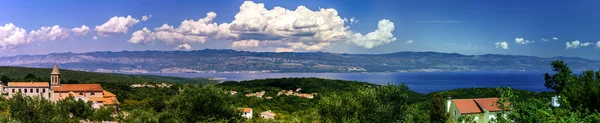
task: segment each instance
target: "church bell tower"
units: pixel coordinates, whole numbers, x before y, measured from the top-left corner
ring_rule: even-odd
[[[60,73],[58,68],[56,64],[55,63],[51,74],[51,86],[60,86]]]

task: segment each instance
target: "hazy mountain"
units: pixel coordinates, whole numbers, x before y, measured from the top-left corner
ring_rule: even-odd
[[[528,56],[500,55],[464,55],[453,53],[421,52],[401,52],[385,54],[344,54],[319,52],[299,53],[252,52],[228,50],[214,50],[209,49],[193,51],[133,51],[111,52],[67,53],[56,53],[44,55],[25,55],[5,57],[0,57],[0,65],[5,66],[50,67],[57,62],[61,68],[100,72],[163,72],[170,73],[193,72],[401,72],[422,71],[426,72],[445,71],[549,71],[551,61],[560,59],[566,61],[574,71],[591,69],[596,70],[600,68],[600,61],[569,57],[562,57],[544,58]]]

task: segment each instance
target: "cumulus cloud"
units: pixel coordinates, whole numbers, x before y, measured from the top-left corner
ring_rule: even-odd
[[[581,43],[580,41],[576,40],[571,42],[566,42],[566,49],[576,49],[580,47],[586,47],[591,45],[592,44],[591,42]]]
[[[245,1],[240,7],[239,11],[231,22],[218,24],[212,21],[218,15],[213,12],[207,13],[205,17],[197,20],[185,20],[177,27],[169,26],[169,24],[165,24],[152,30],[143,29],[136,35],[132,35],[132,38],[127,42],[141,44],[160,40],[168,44],[187,43],[204,43],[207,39],[226,40],[232,41],[232,47],[238,48],[257,47],[267,47],[276,48],[276,51],[318,51],[329,47],[333,43],[349,43],[370,49],[379,46],[395,41],[396,39],[391,32],[394,30],[394,24],[388,20],[383,20],[379,21],[378,28],[364,35],[363,34],[350,31],[346,23],[354,23],[359,22],[351,17],[349,21],[340,17],[335,9],[327,9],[311,10],[303,6],[299,6],[294,10],[278,7],[270,9],[265,8],[264,4],[250,1]]]
[[[549,39],[541,38],[541,41],[547,42],[548,40]]]
[[[599,40],[596,44],[596,48],[600,48],[600,42]]]
[[[71,31],[76,35],[82,36],[87,35],[88,31],[89,33],[90,28],[85,25],[81,25],[83,26],[79,28],[72,28]]]
[[[38,41],[48,41],[61,40],[65,39],[69,37],[72,31],[75,35],[81,35],[88,32],[89,28],[85,25],[80,28],[75,28],[71,29],[63,28],[59,25],[49,26],[44,26],[37,30],[31,30],[28,34],[26,29],[18,27],[12,23],[8,23],[3,26],[0,26],[0,50],[5,50],[13,48],[17,46],[32,43]]]
[[[413,40],[409,40],[404,43],[408,44],[412,44],[413,42]]]
[[[191,48],[191,46],[189,44],[185,43],[183,44],[182,44],[174,48],[174,49],[179,50],[190,50]]]
[[[294,50],[290,48],[276,48],[275,52],[293,52]]]
[[[68,37],[70,32],[69,31],[68,29],[62,28],[58,25],[55,25],[51,27],[42,27],[38,30],[33,31],[33,29],[28,35],[28,40],[33,41],[49,41],[60,40],[64,39]]]
[[[96,40],[99,38],[97,36],[92,36],[94,37],[91,39]]]
[[[349,37],[349,40],[356,44],[357,45],[370,49],[374,48],[374,47],[389,43],[396,40],[397,39],[393,36],[392,32],[394,29],[394,24],[388,20],[384,19],[384,20],[379,21],[378,28],[373,32],[371,32],[365,35],[364,36],[359,33],[355,33],[354,35]]]
[[[508,49],[508,43],[506,42],[496,42],[495,44],[496,48],[507,49]]]
[[[115,16],[111,18],[105,23],[99,26],[94,27],[96,32],[97,30],[97,34],[101,36],[106,37],[111,34],[124,33],[126,33],[129,27],[130,27],[140,22],[140,20],[136,19],[129,15],[126,17],[122,17]]]
[[[558,40],[558,38],[556,37],[551,38],[554,40]]]
[[[155,36],[153,36],[152,32],[145,27],[141,30],[139,30],[133,33],[132,36],[127,42],[137,44],[145,44],[152,43],[152,42],[155,38]],[[94,37],[96,38],[95,35]]]
[[[520,44],[524,44],[533,43],[536,41],[525,40],[522,38],[516,38],[515,41],[515,43]]]
[[[141,22],[142,21],[147,21],[150,17],[151,19],[152,15],[146,15],[142,16]]]
[[[3,25],[5,26],[0,26],[0,49],[3,50],[8,49],[8,48],[23,44],[30,43],[29,39],[28,41],[27,38],[27,33],[25,29],[18,27],[11,23],[7,24]]]
[[[259,41],[257,40],[243,40],[241,41],[236,41],[232,43],[232,48],[245,48],[258,47],[259,45]]]
[[[583,47],[586,47],[592,44],[590,43],[592,42],[585,42],[587,43],[583,43],[579,46]]]

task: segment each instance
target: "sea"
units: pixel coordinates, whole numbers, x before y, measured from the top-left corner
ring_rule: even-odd
[[[547,91],[553,91],[544,87],[544,72],[517,72],[493,71],[491,72],[409,72],[403,73],[399,72],[387,73],[149,73],[153,75],[181,77],[196,78],[219,78],[225,81],[237,81],[272,78],[307,77],[313,77],[330,79],[349,80],[367,82],[375,84],[398,84],[405,83],[411,90],[422,93],[427,93],[454,89],[461,88],[508,87],[538,92]]]

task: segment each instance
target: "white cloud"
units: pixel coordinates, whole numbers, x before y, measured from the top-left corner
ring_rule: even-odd
[[[558,40],[558,38],[556,37],[551,38],[554,40]]]
[[[541,38],[541,41],[547,42],[548,40],[549,39]]]
[[[592,44],[590,43],[592,42],[585,42],[587,43],[583,43],[579,46],[583,47],[586,47]]]
[[[132,36],[127,42],[137,44],[145,44],[152,43],[152,42],[155,38],[155,36],[153,36],[152,32],[145,27],[141,30],[139,30],[133,33]]]
[[[30,43],[29,39],[28,41],[27,38],[27,33],[25,29],[18,27],[11,23],[7,24],[3,25],[5,26],[0,26],[0,50],[4,50],[12,47],[24,44]]]
[[[293,52],[294,50],[290,48],[276,48],[275,52]]]
[[[37,41],[48,41],[61,40],[65,39],[69,37],[72,31],[75,35],[82,35],[90,29],[85,25],[80,28],[76,28],[70,29],[63,28],[58,25],[50,26],[44,26],[37,30],[31,30],[28,34],[26,29],[18,27],[12,23],[8,23],[3,26],[0,26],[0,50],[7,50],[22,45],[36,42]]]
[[[591,42],[581,43],[580,41],[576,40],[571,42],[566,42],[566,49],[572,49],[570,48],[575,49],[576,49],[580,47],[586,47],[592,44]]]
[[[596,48],[600,48],[600,42],[599,40],[596,44]]]
[[[516,38],[515,41],[515,43],[519,44],[523,44],[534,43],[535,41],[524,40],[523,38]]]
[[[413,40],[409,40],[404,43],[408,44],[412,44],[413,42]]]
[[[83,26],[79,28],[72,28],[71,31],[76,35],[82,36],[87,35],[88,31],[89,33],[90,28],[85,25],[81,25]]]
[[[170,44],[181,43],[203,43],[209,39],[233,41],[232,45],[241,46],[246,46],[241,41],[251,41],[251,46],[276,48],[280,51],[318,51],[327,48],[333,43],[352,43],[369,49],[386,44],[396,40],[391,32],[394,30],[394,24],[388,20],[381,20],[376,30],[365,35],[347,30],[350,28],[344,24],[348,22],[351,24],[359,21],[350,17],[350,21],[341,18],[335,9],[327,9],[311,10],[303,6],[298,6],[295,10],[291,10],[280,7],[275,7],[269,10],[265,8],[264,4],[250,1],[245,1],[240,7],[239,11],[235,16],[232,22],[218,24],[212,21],[218,15],[213,12],[209,12],[205,17],[197,20],[184,20],[177,28],[165,24],[149,32],[149,35],[142,35],[150,38],[139,38],[140,35],[133,36],[128,42],[135,43],[139,40],[161,40],[166,43]]]
[[[368,49],[371,49],[377,46],[384,45],[382,44],[387,44],[396,40],[397,39],[393,36],[392,32],[394,29],[394,24],[388,20],[384,19],[384,20],[379,21],[378,28],[373,32],[371,32],[365,35],[364,36],[359,33],[355,33],[354,35],[349,37],[349,40],[357,45],[364,47]]]
[[[130,27],[140,22],[140,20],[136,19],[129,15],[126,17],[121,17],[115,16],[111,18],[105,23],[99,26],[96,26],[95,29],[96,30],[98,35],[105,37],[106,37],[111,34],[124,33],[126,33],[129,27]]]
[[[150,17],[151,19],[152,15],[146,15],[142,16],[141,22],[142,21],[147,21]]]
[[[178,46],[175,48],[173,49],[180,50],[190,50],[191,48],[191,46],[189,44],[185,43],[183,44],[182,44]]]
[[[496,42],[495,44],[496,48],[507,49],[508,49],[508,43],[506,42]]]
[[[232,43],[232,47],[235,48],[245,48],[258,47],[259,45],[259,41],[257,40],[244,40],[240,41],[236,41]]]
[[[41,27],[39,30],[31,31],[28,36],[28,40],[33,41],[48,41],[61,40],[66,38],[69,37],[69,33],[70,33],[68,29],[62,28],[58,25],[55,25],[51,27]]]
[[[91,39],[96,40],[99,38],[97,36],[92,36],[94,37]]]

